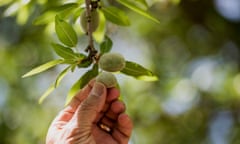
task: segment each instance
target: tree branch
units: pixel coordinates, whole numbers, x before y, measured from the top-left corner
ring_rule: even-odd
[[[87,48],[87,50],[89,53],[89,57],[94,58],[97,52],[95,48],[94,47],[94,42],[92,34],[93,34],[92,25],[92,21],[91,12],[93,9],[91,5],[91,0],[85,0],[86,7],[87,21],[87,34],[89,38],[89,44]]]

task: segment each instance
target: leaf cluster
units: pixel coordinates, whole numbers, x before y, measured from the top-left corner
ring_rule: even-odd
[[[70,89],[68,95],[66,99],[66,104],[70,101],[77,91],[82,88],[93,78],[97,76],[99,72],[98,60],[103,54],[111,51],[113,44],[113,42],[110,37],[107,36],[105,31],[106,27],[106,22],[110,22],[120,26],[130,26],[130,21],[127,15],[124,11],[113,5],[107,4],[103,1],[98,2],[96,1],[90,1],[97,3],[97,9],[100,15],[100,22],[97,30],[93,33],[94,39],[99,45],[99,52],[95,48],[90,45],[84,50],[87,52],[78,52],[78,35],[75,29],[74,25],[80,17],[85,8],[85,1],[80,0],[76,3],[67,3],[55,8],[46,11],[35,20],[34,24],[38,25],[47,24],[51,22],[55,23],[55,31],[59,40],[59,43],[51,43],[52,47],[55,52],[60,58],[56,60],[53,60],[37,67],[32,70],[24,75],[22,77],[28,77],[40,73],[60,64],[64,64],[68,66],[57,76],[55,81],[46,91],[39,99],[40,104],[54,89],[58,87],[60,83],[67,73],[71,71],[73,72],[76,68],[88,68],[89,70],[78,79],[73,85]],[[123,74],[142,80],[149,81],[154,81],[158,78],[149,70],[138,64],[134,62],[127,61],[124,69],[120,71]],[[146,0],[133,1],[127,0],[117,0],[116,2],[145,17],[158,23],[159,21],[144,10],[134,4],[137,2],[147,6]]]

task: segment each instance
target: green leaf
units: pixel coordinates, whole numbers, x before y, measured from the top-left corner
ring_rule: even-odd
[[[69,66],[63,70],[58,76],[56,79],[55,83],[50,86],[39,99],[39,104],[41,104],[47,97],[48,96],[53,92],[54,89],[58,87],[61,81],[67,73],[71,68],[73,66]]]
[[[78,66],[75,64],[74,63],[71,67],[71,72],[74,72],[76,67]]]
[[[35,68],[22,76],[22,78],[28,77],[42,72],[49,69],[50,68],[51,68],[59,64],[64,63],[64,60],[60,59],[56,60],[53,60],[44,64],[41,65]]]
[[[101,54],[107,53],[108,52],[112,49],[113,43],[111,39],[107,36],[105,36],[105,41],[104,39],[103,43],[100,44],[100,50]]]
[[[146,1],[147,0],[134,0],[140,3],[146,7],[148,7],[148,5]]]
[[[77,66],[80,68],[85,68],[89,67],[92,63],[93,62],[92,59],[90,59],[86,58],[88,59],[83,59]]]
[[[70,15],[70,13],[71,15],[73,11],[77,8],[78,8],[79,4],[77,3],[68,3],[66,4],[65,4],[59,7],[58,10],[59,11],[60,11],[58,15],[62,18],[64,18]]]
[[[81,7],[79,8],[74,12],[73,17],[73,22],[75,23],[80,16],[84,9],[84,8]]]
[[[136,78],[141,80],[148,81],[154,81],[158,80],[157,76],[156,76],[149,70],[138,64],[134,62],[126,61],[126,63],[125,68],[121,71],[122,73]]]
[[[33,22],[34,25],[42,25],[47,24],[53,21],[54,21],[54,19],[57,13],[56,11],[48,11],[44,13],[35,19]]]
[[[59,85],[61,81],[67,73],[72,67],[71,65],[69,66],[62,71],[58,76],[56,79],[55,84],[54,85],[56,89]]]
[[[50,95],[48,94],[51,94],[55,88],[54,84],[52,84],[44,93],[41,97],[40,97],[38,102],[39,102],[40,105],[44,100],[44,99],[48,98],[46,97]]]
[[[65,107],[68,103],[69,105],[69,103],[76,94],[80,89],[79,84],[80,86],[81,77],[80,79],[76,81],[70,89],[66,98],[65,103]]]
[[[160,23],[159,20],[158,20],[152,16],[144,10],[141,9],[135,6],[135,4],[130,2],[126,0],[115,0],[118,2],[128,8],[132,10],[133,11],[134,11],[139,14],[157,23]]]
[[[102,11],[98,11],[99,15],[99,24],[97,29],[93,34],[94,39],[99,43],[101,43],[104,39],[106,28],[106,20],[104,15]]]
[[[115,24],[123,26],[129,26],[130,24],[129,18],[128,17],[125,13],[125,12],[115,7],[111,6],[109,7],[103,7],[102,10],[104,14],[104,15],[106,18],[108,20]]]
[[[80,85],[79,84],[81,90],[90,80],[98,75],[98,66],[99,65],[95,64],[92,69],[86,72],[81,78]]]
[[[65,59],[73,59],[78,57],[76,55],[73,51],[73,50],[67,47],[65,47],[59,44],[53,43],[52,45],[53,47],[55,52],[61,57]]]
[[[62,5],[57,7],[56,10],[60,12],[60,11],[64,11],[70,9],[76,8],[80,5],[77,3],[67,3]]]
[[[49,9],[51,10],[46,11],[41,15],[36,18],[33,23],[35,25],[42,25],[47,24],[54,21],[55,16],[59,13],[60,17],[63,18],[64,18],[70,15],[71,13],[72,15],[72,11],[73,11],[80,5],[76,3],[69,3],[53,8]]]
[[[65,102],[65,105],[67,105],[79,90],[83,88],[89,81],[98,75],[98,65],[94,65],[92,69],[88,71],[77,81],[73,85],[69,91],[68,95]]]
[[[61,42],[66,45],[70,47],[72,47],[76,46],[78,40],[77,35],[72,26],[68,23],[62,19],[57,15],[55,18],[55,29],[58,37]]]

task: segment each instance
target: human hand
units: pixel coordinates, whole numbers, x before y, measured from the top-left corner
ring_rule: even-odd
[[[133,126],[132,122],[128,115],[124,113],[125,111],[125,107],[124,103],[118,100],[119,95],[119,91],[115,88],[108,89],[102,84],[93,80],[92,80],[75,96],[67,107],[61,111],[58,115],[53,121],[48,131],[46,142],[48,144],[127,144],[129,140]]]

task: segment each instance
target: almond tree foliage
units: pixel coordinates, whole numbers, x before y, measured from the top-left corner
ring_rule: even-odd
[[[0,2],[0,62],[2,66],[0,70],[0,144],[22,143],[26,144],[39,143],[44,143],[44,138],[49,124],[59,109],[63,107],[56,99],[66,99],[66,104],[74,94],[78,90],[90,79],[96,76],[99,71],[97,60],[102,54],[110,52],[116,45],[112,37],[112,29],[116,28],[117,33],[124,33],[124,37],[132,37],[143,40],[148,44],[146,48],[151,55],[145,59],[151,62],[151,71],[145,68],[150,66],[127,60],[127,68],[133,69],[140,73],[124,70],[120,73],[142,80],[155,80],[157,76],[159,81],[151,82],[138,81],[124,76],[124,83],[120,85],[123,98],[127,105],[128,111],[134,122],[135,129],[132,138],[132,143],[143,144],[156,144],[160,143],[171,144],[216,144],[220,141],[225,143],[234,144],[240,143],[240,128],[239,124],[240,112],[240,102],[239,47],[240,43],[239,30],[240,25],[238,21],[232,21],[225,18],[217,12],[213,1],[205,0],[168,0],[164,1],[126,0],[110,0],[92,1],[91,7],[96,8],[100,16],[99,26],[95,32],[87,30],[87,34],[80,29],[79,19],[83,11],[87,9],[86,1],[80,0],[74,2],[60,1],[33,0],[25,1],[5,0]],[[62,85],[70,74],[78,70],[84,73],[71,84],[70,91],[62,92],[51,96],[50,92]],[[54,79],[53,83],[47,83],[50,87],[45,94],[43,88],[39,88],[45,79]],[[44,71],[44,73],[25,79],[20,78],[29,70],[38,67],[24,76],[30,76]],[[64,67],[59,73],[58,64]],[[38,104],[38,98],[40,102],[46,100],[42,104]],[[48,94],[50,94],[49,98],[45,99]],[[81,44],[84,39],[85,43]],[[55,92],[60,91],[58,88]],[[43,93],[42,97],[38,97]]]

